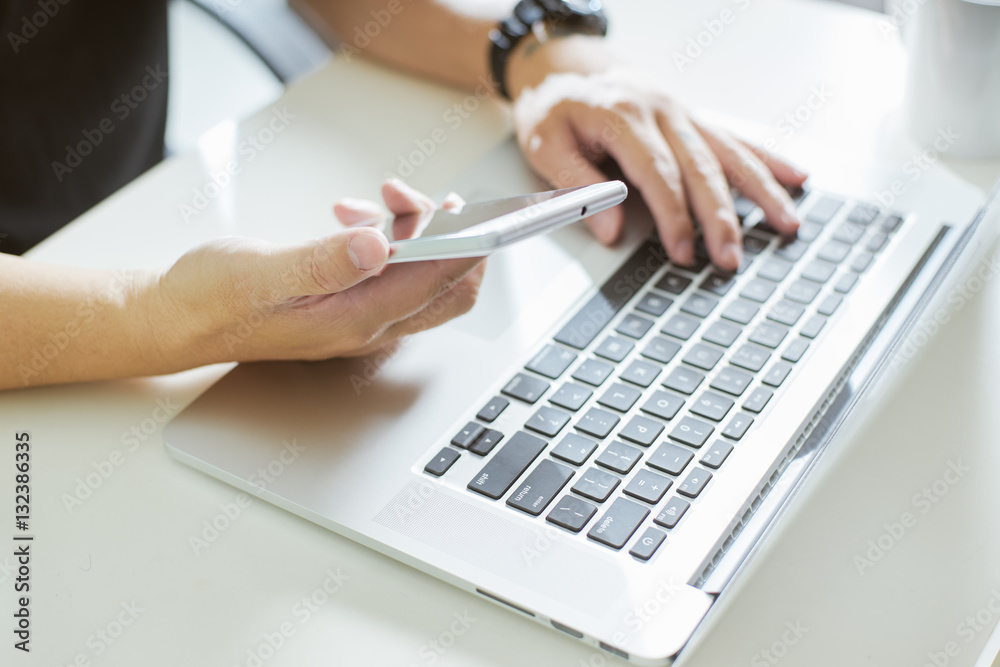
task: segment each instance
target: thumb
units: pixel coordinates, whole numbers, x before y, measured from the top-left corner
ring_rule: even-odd
[[[285,297],[329,294],[343,291],[377,273],[384,267],[389,255],[389,245],[384,233],[368,226],[346,229],[326,237],[298,245],[284,247],[271,255],[271,277],[276,280],[275,292]]]

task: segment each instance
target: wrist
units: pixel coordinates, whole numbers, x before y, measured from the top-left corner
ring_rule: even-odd
[[[542,40],[536,34],[530,34],[520,41],[511,53],[507,63],[505,81],[512,100],[516,102],[524,90],[537,87],[551,74],[564,73],[591,74],[605,71],[618,64],[618,60],[608,46],[604,37],[573,33],[565,33],[558,31],[548,31]]]

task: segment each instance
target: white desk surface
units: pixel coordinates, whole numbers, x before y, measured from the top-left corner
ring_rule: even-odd
[[[10,504],[14,431],[32,433],[32,653],[27,656],[11,649],[12,548],[0,556],[0,607],[5,615],[3,665],[437,665],[470,666],[619,664],[615,660],[257,500],[233,513],[237,491],[169,459],[160,438],[164,404],[172,412],[192,401],[228,368],[219,366],[161,378],[14,391],[0,395],[4,501]],[[975,301],[952,313],[954,324],[932,339],[927,355],[905,368],[898,390],[860,432],[833,451],[752,565],[727,592],[682,658],[685,665],[887,665],[921,665],[949,647],[948,665],[973,665],[999,617],[988,609],[992,595],[1000,597],[999,436],[993,414],[1000,401],[1000,288],[990,280]],[[164,265],[201,240],[232,232],[284,240],[320,234],[333,224],[328,205],[339,196],[376,196],[380,175],[443,121],[443,111],[466,95],[408,80],[357,60],[334,64],[289,90],[277,104],[296,116],[204,213],[185,223],[177,211],[240,140],[258,132],[272,115],[268,109],[239,125],[218,127],[202,151],[163,164],[32,252],[36,259],[94,266]],[[824,2],[611,0],[615,40],[628,45],[689,104],[756,123],[749,130],[800,160],[815,155],[814,143],[837,147],[829,161],[810,165],[825,182],[860,195],[871,157],[900,170],[917,149],[905,140],[898,123],[905,55],[897,39],[885,37],[874,14]],[[469,116],[410,181],[437,193],[467,165],[502,140],[507,131],[504,111],[490,102]],[[671,57],[726,7],[737,18],[681,73]],[[854,560],[907,510],[918,520],[861,576]],[[808,100],[810,86],[825,86],[833,95],[788,139],[776,123]],[[970,467],[924,514],[912,497],[942,478],[951,460]],[[995,162],[947,164],[984,189],[1000,170]],[[236,517],[197,555],[189,542],[227,510]],[[978,613],[984,627],[959,626]]]

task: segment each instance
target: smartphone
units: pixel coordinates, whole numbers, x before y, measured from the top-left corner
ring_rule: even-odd
[[[620,181],[610,181],[593,185],[531,194],[484,202],[467,204],[454,211],[436,210],[426,226],[432,231],[432,235],[390,242],[390,255],[388,263],[484,256],[498,249],[535,235],[549,232],[624,202],[628,188]],[[397,216],[394,226],[412,229],[412,225],[424,226],[414,220],[406,221],[404,216]]]

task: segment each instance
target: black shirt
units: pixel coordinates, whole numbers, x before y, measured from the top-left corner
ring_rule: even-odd
[[[162,159],[167,100],[167,12],[165,0],[0,0],[0,227],[0,252],[21,254]]]

